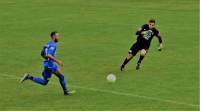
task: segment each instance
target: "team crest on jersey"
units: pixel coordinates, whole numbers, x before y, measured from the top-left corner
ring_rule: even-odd
[[[152,35],[154,34],[152,30],[148,30],[146,34],[144,34],[144,38],[147,40],[148,40],[152,37],[150,36],[154,36]]]
[[[50,50],[54,50],[54,47],[50,47]]]

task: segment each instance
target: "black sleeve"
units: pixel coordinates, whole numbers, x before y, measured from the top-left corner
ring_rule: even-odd
[[[141,35],[141,33],[143,30],[144,29],[149,26],[146,25],[148,24],[144,24],[144,26],[143,24],[140,31],[138,31],[140,30],[136,31],[136,35]]]
[[[159,43],[162,43],[162,38],[159,34],[159,31],[157,30],[155,30],[155,35],[157,36]]]
[[[141,33],[141,31],[137,31],[136,34],[136,35],[140,35]]]
[[[162,37],[161,36],[157,36],[160,44],[161,42],[162,44]]]

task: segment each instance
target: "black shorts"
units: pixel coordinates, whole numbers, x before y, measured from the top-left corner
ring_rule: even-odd
[[[141,51],[139,50],[145,49],[147,52],[150,46],[150,44],[142,44],[137,42],[133,44],[128,53],[133,55],[134,56],[139,52],[137,51]]]

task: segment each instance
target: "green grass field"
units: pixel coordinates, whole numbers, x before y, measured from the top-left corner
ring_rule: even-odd
[[[1,0],[0,3],[0,97],[0,111],[106,111],[188,111],[199,111],[199,20],[199,0],[93,0],[59,0],[55,1],[51,0]],[[64,97],[57,78],[54,75],[47,86],[41,86],[28,81],[23,84],[19,84],[19,79],[25,72],[29,72],[37,76],[41,76],[41,72],[43,68],[40,52],[41,47],[49,40],[49,33],[55,30],[59,31],[61,35],[61,40],[58,45],[57,56],[64,62],[65,66],[62,70],[64,72],[68,82],[68,87],[77,91],[76,95]],[[155,37],[152,42],[151,49],[143,62],[141,70],[135,71],[135,65],[138,59],[138,55],[128,64],[124,72],[119,71],[119,67],[127,54],[129,48],[136,39],[135,32],[141,25],[147,22],[151,18],[157,19],[157,26],[162,34],[164,43],[164,48],[162,52],[157,52],[158,41]],[[106,80],[106,76],[110,73],[114,73],[117,77],[116,83],[110,85]]]

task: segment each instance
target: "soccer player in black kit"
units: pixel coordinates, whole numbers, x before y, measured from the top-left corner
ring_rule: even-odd
[[[136,70],[139,70],[140,69],[140,65],[150,46],[152,38],[155,36],[158,38],[159,42],[160,46],[159,44],[158,51],[161,51],[163,46],[162,43],[162,39],[160,33],[155,27],[155,23],[156,23],[154,19],[150,19],[148,23],[149,24],[145,24],[140,28],[139,29],[136,33],[137,37],[137,42],[133,44],[128,53],[128,54],[127,58],[126,58],[121,66],[121,71],[123,71],[123,68],[124,70],[126,64],[138,53],[139,50],[140,52],[140,57],[138,61],[136,66]]]

